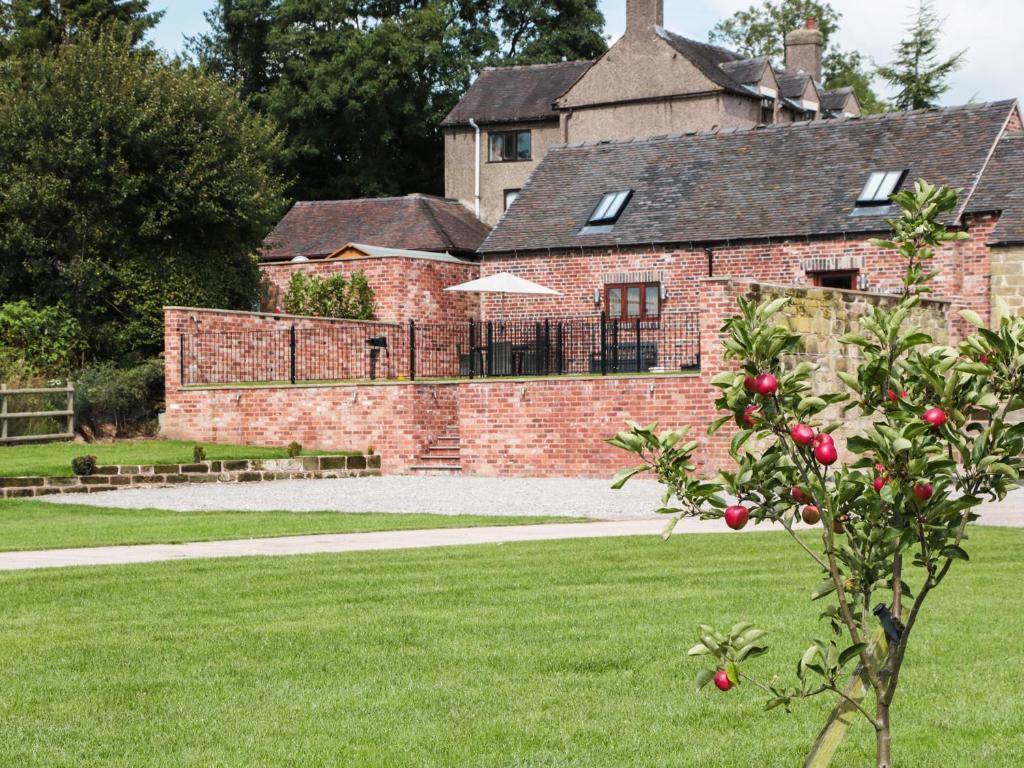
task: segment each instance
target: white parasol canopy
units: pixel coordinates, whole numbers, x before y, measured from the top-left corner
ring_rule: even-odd
[[[478,279],[445,288],[446,291],[535,295],[547,295],[551,296],[562,295],[557,291],[506,272],[500,272]]]

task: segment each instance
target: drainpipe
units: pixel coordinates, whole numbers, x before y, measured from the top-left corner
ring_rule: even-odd
[[[480,178],[481,170],[480,163],[481,141],[481,129],[474,119],[470,118],[468,122],[471,127],[475,130],[475,149],[474,182],[475,214],[479,220],[481,215]]]

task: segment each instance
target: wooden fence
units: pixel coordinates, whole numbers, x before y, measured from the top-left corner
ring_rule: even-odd
[[[63,387],[40,388],[10,389],[0,383],[0,444],[9,443],[52,441],[70,439],[74,437],[74,386],[70,381]],[[36,435],[9,435],[9,422],[16,420],[33,418],[66,419],[66,431],[55,433]],[[26,395],[61,395],[65,395],[66,408],[62,410],[16,411],[10,407],[11,401]]]

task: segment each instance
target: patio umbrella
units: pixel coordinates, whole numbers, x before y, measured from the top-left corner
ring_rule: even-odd
[[[534,295],[562,295],[557,291],[506,272],[500,272],[485,277],[445,288],[446,291]]]
[[[494,293],[503,295],[500,301],[500,312],[504,315],[504,294],[554,296],[561,295],[558,291],[541,285],[507,272],[499,272],[488,276],[446,288],[445,291],[460,292]]]

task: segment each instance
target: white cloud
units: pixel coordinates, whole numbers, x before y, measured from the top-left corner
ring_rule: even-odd
[[[934,0],[936,11],[945,19],[942,51],[947,54],[966,48],[966,61],[962,69],[951,77],[952,89],[942,98],[945,104],[961,104],[973,98],[984,101],[1024,97],[1024,48],[1020,40],[1024,25],[1024,3],[1019,0]],[[842,48],[857,50],[878,64],[889,62],[894,47],[900,39],[916,4],[907,0],[832,0],[832,6],[843,15],[836,41]],[[705,40],[710,29],[718,20],[747,7],[759,0],[666,0],[666,27],[689,37]],[[607,31],[614,39],[620,35],[624,26],[625,0],[601,0],[601,6],[608,22]],[[883,84],[878,83],[879,90],[884,92]]]

